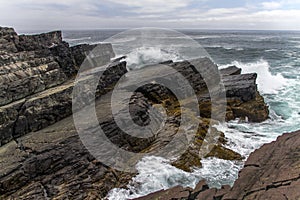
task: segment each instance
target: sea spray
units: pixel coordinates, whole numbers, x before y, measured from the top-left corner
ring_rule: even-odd
[[[235,120],[219,125],[217,128],[225,133],[228,141],[227,147],[232,149],[238,152],[247,158],[250,153],[264,144],[275,140],[280,135],[286,132],[292,132],[300,129],[300,74],[299,32],[232,31],[185,30],[186,34],[197,40],[204,46],[220,46],[220,48],[210,48],[209,52],[215,60],[227,65],[220,66],[225,67],[233,64],[243,69],[243,73],[251,72],[258,73],[258,87],[269,107],[270,113],[270,119],[262,123],[248,123]],[[243,168],[243,162],[224,161],[216,158],[206,159],[202,160],[203,168],[197,169],[192,173],[184,173],[175,168],[171,168],[167,161],[162,161],[161,158],[145,158],[139,166],[146,170],[139,170],[139,174],[133,178],[128,190],[122,189],[115,189],[110,192],[110,199],[118,200],[132,198],[160,190],[160,183],[158,183],[159,188],[146,183],[150,180],[144,178],[148,176],[151,178],[153,172],[155,178],[166,184],[165,179],[170,176],[181,174],[191,176],[193,180],[205,178],[211,187],[219,187],[219,185],[228,183],[233,184],[238,174],[238,169]],[[90,31],[91,40],[85,41],[88,43],[99,43],[113,35],[117,34],[120,30],[99,30],[98,32]],[[67,31],[64,35],[71,39],[76,37],[72,37],[75,33],[78,39],[86,36],[86,32],[77,32]],[[144,172],[152,165],[156,167],[154,171]],[[244,51],[238,51],[222,47],[234,47],[234,49],[244,49]],[[168,186],[164,184],[163,188],[171,187],[173,185]],[[135,181],[136,177],[140,177],[139,181]],[[168,169],[168,171],[162,170],[160,174],[160,169]],[[174,40],[180,40],[180,38],[174,38]],[[120,39],[120,43],[125,42]],[[234,59],[239,61],[232,62]],[[132,40],[135,38],[126,38]],[[183,49],[188,51],[188,48]],[[76,41],[72,43],[75,45]]]
[[[182,59],[179,55],[178,51],[174,48],[165,49],[157,47],[140,47],[142,48],[138,48],[126,55],[127,59],[126,57],[127,64],[130,69],[136,69],[144,67],[145,65],[156,64],[165,61],[170,60],[175,61],[179,61]]]
[[[235,61],[228,65],[223,65],[219,67],[221,68],[225,68],[231,65],[234,65],[242,69],[242,73],[257,73],[258,75],[257,81],[258,85],[258,89],[261,93],[266,94],[277,94],[279,90],[283,88],[287,83],[287,81],[280,73],[274,74],[271,73],[269,64],[266,60],[262,59],[258,61],[251,63],[244,63],[236,61]]]

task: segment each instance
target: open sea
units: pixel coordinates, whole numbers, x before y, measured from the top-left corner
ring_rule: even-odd
[[[300,130],[300,32],[280,31],[219,31],[197,30],[178,30],[201,44],[209,54],[215,63],[221,68],[232,65],[242,68],[242,73],[249,73],[254,72],[258,74],[258,87],[260,92],[264,97],[270,109],[270,119],[262,123],[254,123],[240,122],[237,120],[218,125],[217,128],[225,133],[225,135],[228,139],[227,147],[239,153],[247,158],[252,152],[260,147],[264,144],[276,140],[276,138],[284,133]],[[157,157],[146,157],[139,162],[136,167],[139,172],[137,176],[133,178],[127,189],[115,189],[109,192],[108,198],[114,200],[128,199],[143,196],[161,189],[166,189],[178,185],[194,187],[199,180],[205,179],[211,187],[221,187],[221,185],[232,185],[237,178],[239,170],[243,167],[244,161],[228,161],[215,158],[211,158],[202,160],[203,167],[195,170],[191,173],[184,172],[168,164],[168,160]],[[64,40],[73,45],[84,43],[94,44],[100,43],[123,30],[96,30],[94,31],[63,31]],[[147,54],[148,58],[159,58],[163,60],[171,59],[176,60],[176,57],[165,54],[161,51],[155,49],[145,50],[140,49],[137,53],[142,54]],[[128,62],[138,64],[140,56],[136,56],[128,57]]]

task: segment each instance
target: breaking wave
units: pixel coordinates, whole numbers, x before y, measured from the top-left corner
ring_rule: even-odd
[[[251,63],[244,63],[236,61],[232,62],[231,64],[227,65],[220,66],[220,68],[225,68],[231,65],[234,65],[242,69],[242,73],[257,73],[258,75],[257,82],[259,91],[263,94],[277,94],[280,89],[284,88],[285,85],[286,87],[287,81],[280,73],[274,74],[271,73],[269,63],[265,60],[262,59],[258,61]]]

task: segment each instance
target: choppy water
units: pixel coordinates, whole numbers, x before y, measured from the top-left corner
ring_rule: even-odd
[[[262,123],[242,123],[237,120],[220,125],[216,128],[224,132],[229,141],[227,147],[238,152],[247,158],[250,153],[264,144],[276,140],[276,138],[284,133],[300,130],[300,32],[270,31],[209,31],[185,30],[180,32],[182,32],[193,38],[203,46],[213,59],[221,68],[232,65],[242,68],[243,73],[255,72],[258,73],[258,86],[259,90],[264,97],[270,108],[270,119]],[[206,159],[202,161],[204,168],[198,169],[191,173],[187,173],[175,168],[168,164],[168,161],[161,158],[151,157],[146,157],[136,166],[139,173],[132,181],[127,190],[121,189],[115,189],[111,191],[108,197],[111,199],[127,199],[142,196],[161,189],[166,189],[179,184],[185,186],[193,187],[200,179],[206,179],[211,187],[220,187],[221,185],[228,184],[232,185],[236,179],[239,171],[243,166],[243,162],[231,161],[226,161],[214,158]],[[64,31],[64,39],[72,45],[83,43],[88,43],[92,44],[100,42],[121,31],[122,30],[100,30],[96,31]],[[141,54],[148,59],[157,59],[166,60],[171,59],[176,60],[176,54],[170,55],[155,48],[151,49],[141,49],[137,52],[133,52],[128,61],[132,63],[138,63]],[[177,47],[182,49],[185,48],[188,52],[188,47]]]

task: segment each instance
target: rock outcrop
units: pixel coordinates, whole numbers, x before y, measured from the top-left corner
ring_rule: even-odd
[[[81,142],[74,125],[73,116],[64,119],[50,126],[39,131],[30,133],[14,141],[7,144],[0,149],[0,193],[1,199],[66,199],[64,198],[73,199],[102,199],[113,187],[125,187],[133,175],[131,174],[119,172],[110,168],[98,161],[89,153]],[[100,124],[111,139],[121,147],[129,149],[133,149],[136,147],[142,148],[142,144],[135,144],[129,143],[123,137],[122,132],[117,129],[112,119],[108,114],[110,111],[110,93],[101,97],[101,104],[97,104],[96,108]],[[143,141],[143,145],[150,144]]]
[[[196,187],[195,189],[185,188],[179,186],[168,190],[162,190],[144,197],[139,198],[136,200],[148,200],[152,199],[163,200],[175,200],[179,199],[200,200],[265,200],[270,199],[287,200],[285,199],[296,200],[300,199],[300,161],[299,157],[300,153],[300,132],[287,133],[282,136],[278,137],[277,141],[265,145],[251,154],[247,160],[244,167],[239,173],[239,177],[232,188],[229,186],[224,186],[220,189],[209,188],[205,181],[201,181]]]
[[[18,36],[13,29],[5,28],[0,28],[0,129],[0,199],[100,199],[105,197],[108,191],[115,187],[125,187],[134,174],[116,171],[97,160],[85,149],[76,131],[72,115],[72,91],[74,87],[74,79],[80,65],[95,46],[91,45],[82,45],[71,47],[63,41],[60,31],[30,36],[24,35]],[[139,138],[131,136],[121,130],[114,120],[111,110],[111,98],[113,86],[126,74],[123,84],[122,92],[128,93],[132,83],[140,86],[139,82],[135,81],[135,72],[127,74],[126,63],[116,59],[108,65],[108,69],[104,71],[91,63],[87,62],[86,80],[93,79],[101,72],[103,76],[99,80],[96,92],[96,110],[99,124],[112,143],[123,149],[133,152],[141,152],[145,153],[162,148],[176,135],[181,121],[180,116],[181,112],[178,100],[167,88],[155,83],[142,86],[136,90],[130,101],[130,113],[133,120],[136,124],[143,126],[149,123],[149,107],[160,105],[165,107],[168,114],[165,127],[158,130],[150,138]],[[190,118],[200,125],[195,138],[186,151],[173,165],[187,171],[196,166],[201,167],[199,151],[209,126],[211,115],[211,100],[205,80],[210,78],[201,76],[192,63],[197,63],[205,69],[215,65],[208,58],[179,62],[169,61],[163,64],[171,66],[183,75],[190,83],[196,93],[199,104],[201,118]],[[233,119],[237,117],[247,119],[254,122],[262,121],[268,118],[268,109],[256,86],[256,74],[241,75],[241,70],[235,67],[221,70],[228,101],[226,115],[227,120]],[[240,155],[224,147],[225,141],[223,133],[218,133],[221,137],[208,155],[225,159],[242,159]],[[93,57],[100,65],[109,62],[111,58],[115,56],[110,44],[103,44],[96,47]],[[160,70],[159,66],[153,66],[146,69],[151,71]],[[180,82],[176,82],[178,90],[183,89]],[[121,115],[123,110],[127,105],[119,105]],[[187,96],[185,104],[190,102]],[[83,99],[81,103],[89,103]],[[172,153],[171,149],[165,156]],[[88,88],[82,88],[88,93]],[[90,131],[94,131],[93,126]],[[165,78],[162,74],[161,79]]]
[[[86,56],[96,45],[79,45],[70,48],[68,44],[62,40],[62,36],[60,31],[51,32],[38,35],[24,35],[18,36],[12,28],[0,28],[0,127],[0,146],[24,134],[42,129],[72,114],[72,97],[73,81],[81,64]],[[121,76],[127,72],[125,62],[117,63],[110,67],[106,75],[107,79],[99,83],[99,89],[102,93],[113,85]],[[107,44],[102,44],[97,47],[97,55],[102,64],[109,62],[114,55],[111,45]]]

